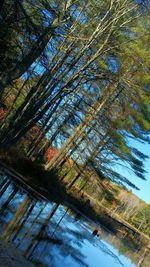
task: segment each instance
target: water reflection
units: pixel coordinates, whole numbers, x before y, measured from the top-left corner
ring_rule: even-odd
[[[84,219],[73,215],[72,211],[68,208],[56,203],[52,203],[36,198],[19,187],[4,175],[1,175],[0,180],[0,216],[1,234],[4,240],[13,242],[14,246],[21,250],[24,256],[38,267],[41,262],[42,266],[53,266],[57,267],[64,266],[74,266],[97,267],[101,266],[106,267],[110,266],[115,267],[121,266],[130,267],[137,266],[132,263],[130,259],[119,254],[118,250],[108,243],[99,237],[93,237],[92,232],[93,230]]]

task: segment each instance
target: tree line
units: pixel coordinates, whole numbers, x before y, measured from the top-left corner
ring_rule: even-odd
[[[26,154],[29,158],[43,156],[45,150],[53,146],[58,148],[58,152],[51,161],[45,163],[45,169],[49,170],[54,168],[61,169],[71,157],[73,161],[72,167],[76,173],[73,178],[71,185],[89,169],[99,173],[100,179],[104,176],[116,183],[123,185],[127,184],[132,187],[137,188],[128,178],[120,174],[117,167],[121,166],[133,171],[140,179],[145,179],[145,171],[143,162],[148,157],[132,145],[132,138],[144,142],[149,142],[150,117],[149,112],[149,56],[148,52],[149,34],[149,10],[145,0],[138,3],[133,1],[121,0],[116,1],[112,0],[102,1],[91,0],[75,1],[67,0],[61,1],[57,0],[53,1],[43,0],[39,1],[25,0],[9,1],[5,0],[1,12],[1,30],[0,34],[1,40],[0,100],[3,113],[0,120],[0,149],[7,149],[21,142],[36,125],[40,128],[39,136],[33,137],[27,149]]]

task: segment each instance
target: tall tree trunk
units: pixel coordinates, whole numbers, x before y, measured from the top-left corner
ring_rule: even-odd
[[[104,99],[98,104],[99,103],[94,104],[95,111],[93,113],[93,107],[91,108],[90,109],[88,113],[90,114],[86,116],[84,120],[75,130],[73,134],[63,146],[59,152],[50,162],[45,165],[45,169],[49,169],[53,168],[57,166],[58,167],[62,160],[64,160],[67,155],[69,151],[72,147],[73,145],[81,135],[89,124],[92,119],[94,119],[94,118],[102,107],[103,107],[106,102],[106,99]]]
[[[39,154],[46,146],[47,148],[50,147],[52,145],[52,141],[51,138],[45,142],[41,147],[40,145],[38,152],[37,149],[37,145],[39,145],[43,137],[46,135],[53,125],[57,120],[62,113],[65,109],[69,108],[70,102],[73,99],[74,95],[75,94],[71,95],[70,95],[67,100],[61,108],[57,111],[55,115],[50,122],[51,123],[48,123],[45,129],[42,134],[37,140],[35,143],[34,141],[31,147],[28,152],[28,156],[34,155],[33,154],[36,148],[36,153],[37,154]],[[46,123],[49,118],[50,120],[50,116],[48,116],[47,120],[46,118]],[[60,102],[59,100],[59,105],[63,100],[62,98]],[[77,89],[76,94],[80,91],[78,90]]]
[[[41,36],[39,36],[37,40],[33,45],[31,49],[28,54],[25,55],[20,62],[18,62],[14,68],[10,72],[6,73],[5,78],[4,76],[0,84],[0,94],[1,100],[5,87],[8,86],[13,81],[22,76],[29,68],[35,61],[38,57],[40,57],[47,45],[50,40],[51,36],[54,36],[55,34],[55,28],[56,28],[58,23],[58,19],[56,18],[55,18],[51,25],[48,26],[43,32]]]
[[[73,147],[75,143],[84,132],[88,125],[90,125],[91,122],[104,107],[108,105],[108,100],[110,105],[116,100],[122,91],[123,90],[122,88],[118,90],[117,89],[118,83],[116,86],[115,84],[115,89],[111,90],[111,92],[107,93],[108,88],[107,90],[106,88],[106,96],[104,95],[101,100],[94,103],[88,111],[87,114],[88,114],[85,118],[83,122],[76,128],[73,134],[68,140],[62,147],[59,152],[50,162],[45,165],[45,169],[51,169],[59,166],[64,159],[65,161],[66,156],[68,155],[69,151]]]
[[[145,248],[145,250],[141,258],[138,263],[137,267],[144,267],[144,263],[150,252],[149,253],[150,248]]]
[[[103,136],[105,137],[101,140],[99,142],[97,146],[92,152],[90,156],[85,162],[83,165],[84,166],[81,166],[76,163],[75,163],[77,166],[78,171],[76,176],[75,176],[71,182],[68,186],[69,189],[73,186],[75,182],[79,179],[82,174],[83,176],[86,171],[86,168],[91,160],[93,160],[99,152],[103,150],[108,140],[106,140],[108,135],[108,133],[107,133]]]

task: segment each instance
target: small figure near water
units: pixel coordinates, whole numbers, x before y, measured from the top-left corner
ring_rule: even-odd
[[[99,232],[98,229],[95,229],[92,233],[93,236],[99,236]]]

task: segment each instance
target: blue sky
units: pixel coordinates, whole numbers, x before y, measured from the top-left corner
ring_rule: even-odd
[[[146,175],[145,174],[147,180],[145,181],[141,179],[136,176],[131,172],[129,172],[123,169],[122,170],[121,172],[132,182],[138,187],[141,189],[139,191],[134,189],[132,189],[132,192],[145,201],[150,204],[150,158],[145,161],[145,168],[147,172]],[[136,141],[132,141],[131,145],[135,147],[138,149],[143,153],[149,156],[150,157],[150,144],[142,144]]]
[[[133,190],[133,192],[148,203],[150,204],[150,158],[145,162],[145,166],[146,172],[147,170],[146,177],[147,181],[144,181],[139,178],[132,176],[134,177],[131,177],[133,182],[135,182],[137,186],[142,190],[139,191]],[[150,157],[150,144],[141,144],[134,142],[137,147],[140,151],[145,153],[146,154]]]

